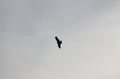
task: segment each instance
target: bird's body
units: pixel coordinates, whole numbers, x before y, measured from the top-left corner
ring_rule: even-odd
[[[60,41],[56,35],[55,38],[57,42],[59,48],[61,48],[62,40]]]

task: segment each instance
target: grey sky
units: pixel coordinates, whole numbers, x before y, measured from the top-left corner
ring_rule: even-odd
[[[120,0],[0,0],[0,79],[120,79],[120,40]],[[54,38],[56,35],[63,40],[62,49],[58,49],[56,42]]]

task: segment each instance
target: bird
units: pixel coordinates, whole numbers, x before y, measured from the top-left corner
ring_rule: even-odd
[[[55,35],[55,40],[56,40],[59,48],[61,48],[62,40],[58,40],[60,39],[56,36]]]

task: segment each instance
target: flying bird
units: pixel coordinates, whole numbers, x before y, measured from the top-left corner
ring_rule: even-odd
[[[57,36],[55,36],[55,38],[57,42],[59,48],[61,48],[62,40],[59,40]]]

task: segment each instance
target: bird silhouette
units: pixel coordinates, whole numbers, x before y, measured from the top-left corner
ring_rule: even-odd
[[[55,38],[57,42],[59,48],[61,48],[62,40],[59,40],[57,36],[55,36]]]

